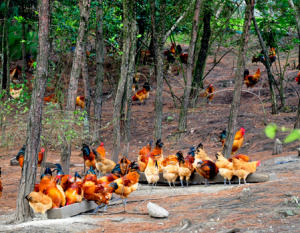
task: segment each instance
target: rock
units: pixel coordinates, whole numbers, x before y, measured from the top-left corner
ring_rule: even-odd
[[[285,196],[291,197],[292,196],[291,192],[287,192],[289,193],[285,193]]]
[[[292,197],[290,202],[293,204],[298,204],[299,200],[299,197],[298,196],[294,196]]]
[[[217,233],[234,233],[239,232],[242,230],[239,228],[231,228],[233,229],[222,230],[224,231],[220,231]]]
[[[274,144],[274,146],[273,155],[277,155],[282,153],[282,143],[277,137]]]
[[[114,218],[110,220],[113,222],[120,222],[126,218],[122,217],[119,217],[121,218]]]
[[[290,216],[294,216],[294,213],[291,211],[289,210],[285,211],[287,210],[281,211],[283,210],[277,212],[284,217]]]
[[[299,215],[299,211],[295,210],[292,211],[294,215]]]
[[[147,208],[150,216],[156,218],[165,218],[169,216],[169,212],[165,209],[151,202],[150,201],[147,205]]]
[[[251,192],[250,188],[244,188],[242,192],[242,198],[244,199],[248,199],[250,197],[251,193]]]

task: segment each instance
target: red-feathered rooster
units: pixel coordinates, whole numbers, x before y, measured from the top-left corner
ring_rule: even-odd
[[[215,163],[209,160],[203,160],[199,161],[196,167],[196,170],[198,174],[205,178],[205,185],[208,186],[209,184],[210,183],[206,180],[209,179],[210,179],[217,175],[219,169],[218,168]]]
[[[140,100],[142,106],[142,103],[146,104],[146,99],[150,98],[149,97],[150,90],[150,86],[148,82],[145,82],[143,86],[143,89],[137,92],[132,98],[133,101],[137,101]]]

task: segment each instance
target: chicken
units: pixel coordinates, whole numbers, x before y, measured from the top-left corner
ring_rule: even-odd
[[[26,56],[27,66],[28,69],[34,68],[33,67],[35,60],[30,56],[32,55],[28,54]]]
[[[175,182],[178,176],[179,176],[178,172],[179,168],[179,162],[177,156],[168,156],[169,160],[167,166],[162,167],[163,173],[163,177],[168,181],[170,188],[172,182],[175,187]]]
[[[227,135],[227,131],[225,130],[223,130],[220,134],[220,142],[222,142],[222,149],[224,147]]]
[[[261,62],[261,60],[266,60],[264,59],[263,50],[261,50],[261,51],[257,56],[253,56],[252,59],[252,63],[256,62],[257,65],[257,62]]]
[[[147,82],[145,82],[143,86],[143,89],[139,91],[132,97],[132,101],[135,101],[140,100],[141,104],[144,103],[144,104],[146,103],[146,99],[150,98],[149,97],[150,89],[150,84]]]
[[[46,97],[44,97],[44,101],[47,102],[57,103],[58,101],[57,96],[56,98],[55,94],[51,94],[50,96]]]
[[[299,70],[297,77],[296,75],[295,81],[299,84],[300,84],[300,72]]]
[[[213,162],[213,160],[208,156],[207,155],[204,149],[204,147],[202,143],[200,143],[197,147],[195,155],[195,160],[193,164],[194,169],[196,169],[196,167],[199,161],[204,160],[209,160]]]
[[[13,82],[15,84],[19,84],[20,81],[18,80],[19,76],[20,75],[22,70],[20,66],[18,65],[15,69],[11,70],[10,71],[10,78],[11,82]]]
[[[105,211],[106,211],[108,205],[111,198],[112,198],[113,192],[117,190],[118,189],[118,185],[115,183],[113,182],[106,186],[101,185],[97,185],[95,191],[95,192],[93,196],[93,199],[98,206],[93,213],[96,213],[101,204],[105,204],[104,212]]]
[[[227,185],[226,182],[227,179],[229,181],[229,185],[231,185],[231,182],[230,182],[233,176],[233,163],[228,161],[220,152],[216,152],[218,153],[215,155],[217,160],[215,164],[219,168],[219,172],[220,174],[224,179],[224,185]]]
[[[176,155],[179,161],[179,167],[178,172],[180,179],[182,187],[185,187],[183,186],[183,182],[184,176],[186,179],[186,184],[188,187],[188,181],[191,175],[194,170],[192,163],[187,162],[184,157],[181,151],[180,151],[176,153]]]
[[[180,61],[185,64],[187,64],[188,58],[188,53],[181,53],[179,57],[180,57]]]
[[[83,185],[82,182],[81,178],[77,172],[76,172],[74,177],[72,179],[70,184],[65,192],[66,198],[66,205],[70,205],[76,203],[80,203],[82,200],[84,194],[82,186]]]
[[[129,160],[125,157],[121,158],[121,159],[119,163],[120,165],[121,175],[123,176],[127,174],[128,174],[129,166],[131,162],[130,160]]]
[[[247,162],[251,162],[250,158],[248,156],[240,154],[232,156],[233,157],[235,157],[237,159]],[[232,162],[232,157],[231,159],[230,157],[228,161]]]
[[[145,175],[149,185],[150,184],[152,183],[152,186],[158,182],[159,178],[159,168],[156,160],[154,163],[154,159],[150,157],[149,158],[148,163],[146,168],[145,171]]]
[[[83,110],[84,108],[84,104],[85,96],[77,96],[76,99],[76,106],[80,106]]]
[[[60,164],[56,163],[58,164],[54,164],[56,165],[56,169],[52,170],[54,171],[52,172],[57,171],[57,177],[60,181],[60,186],[62,187],[63,191],[66,191],[69,186],[72,182],[71,183],[72,176],[70,175],[65,175]]]
[[[99,172],[104,174],[108,173],[112,171],[116,165],[116,163],[115,162],[111,160],[101,156],[96,150],[93,150],[93,154],[95,155],[96,164],[95,162],[96,167]]]
[[[113,174],[109,174],[107,175],[102,177],[97,180],[97,184],[101,184],[106,185],[110,184],[110,183],[119,178],[121,178]]]
[[[89,167],[93,167],[93,169],[96,169],[96,165],[95,154],[92,152],[90,150],[88,146],[89,145],[83,144],[82,147],[83,156],[85,163],[86,166]]]
[[[269,55],[269,59],[271,64],[269,65],[273,66],[272,65],[276,60],[276,55],[275,50],[272,46],[272,48],[270,48]]]
[[[154,158],[154,161],[157,161],[158,166],[160,170],[161,171],[162,171],[162,167],[161,164],[163,160],[163,150],[162,148],[164,144],[161,140],[162,139],[158,139],[156,143],[156,145],[152,152],[151,151],[150,157]]]
[[[21,95],[21,93],[23,90],[23,88],[22,88],[18,90],[14,90],[14,89],[10,87],[10,96],[11,94],[12,98],[17,99],[19,99]]]
[[[103,141],[96,150],[101,156],[105,158],[106,156],[104,145]]]
[[[0,198],[2,196],[3,188],[1,180],[1,166],[0,168]]]
[[[214,89],[212,84],[209,84],[209,85],[206,90],[206,94],[205,92],[204,97],[207,97],[207,100],[210,105],[212,100],[214,96],[213,92],[214,94]]]
[[[164,53],[167,57],[168,64],[169,63],[174,63],[175,59],[174,55],[169,49],[168,51],[164,51]]]
[[[255,172],[257,167],[260,166],[260,161],[249,162],[245,162],[241,160],[237,159],[234,157],[232,157],[233,169],[233,175],[237,176],[239,179],[239,186],[240,184],[240,180],[243,179],[244,179],[244,184],[247,184],[246,181],[247,176],[250,174]]]
[[[144,147],[139,151],[138,162],[141,171],[144,172],[147,166],[149,155],[150,157],[151,151],[151,147],[153,143],[153,140],[150,140],[147,146]]]
[[[21,168],[23,168],[23,165],[25,153],[26,146],[24,144],[22,148],[20,151],[19,151],[16,157],[17,161],[18,161]]]
[[[245,70],[244,73],[244,82],[248,89],[249,87],[251,88],[251,92],[253,92],[253,89],[252,89],[257,82],[259,81],[260,75],[260,68],[258,68],[258,69],[254,75],[246,75],[248,70]]]
[[[54,187],[56,186],[56,182],[52,179],[52,172],[50,168],[48,167],[46,167],[44,172],[41,176],[41,180],[38,186],[38,191],[43,193],[45,189],[47,189],[49,187]],[[35,185],[35,189],[36,191],[36,187]]]
[[[193,164],[195,160],[195,151],[196,151],[194,147],[191,147],[189,151],[188,150],[188,154],[185,158],[185,161],[190,163]]]
[[[236,134],[235,135],[235,136],[232,148],[231,155],[237,154],[235,153],[239,150],[243,143],[244,139],[245,130],[242,126],[239,131],[238,130]]]
[[[43,147],[40,152],[38,154],[38,167],[42,164],[45,150]]]
[[[202,160],[198,162],[196,168],[197,173],[201,176],[204,177],[205,181],[205,186],[208,186],[209,184],[208,179],[210,179],[217,175],[219,169],[218,168],[215,163],[209,160]]]
[[[119,195],[123,198],[125,198],[125,203],[124,203],[126,206],[126,203],[128,196],[138,188],[138,183],[140,175],[138,174],[139,170],[137,171],[131,172],[129,173],[125,176],[116,180],[112,183],[110,184],[116,183],[118,187],[114,192],[118,195]]]
[[[44,215],[46,211],[52,208],[53,202],[52,204],[52,199],[48,196],[40,192],[31,192],[30,194],[25,197],[25,199],[29,201],[29,204],[36,214],[39,213],[41,213],[45,219],[47,218]]]

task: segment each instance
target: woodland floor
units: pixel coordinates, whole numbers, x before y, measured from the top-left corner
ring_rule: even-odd
[[[2,171],[3,195],[0,199],[0,232],[121,232],[155,232],[177,232],[182,228],[181,221],[188,218],[192,224],[181,232],[219,232],[227,229],[238,228],[243,232],[300,232],[299,214],[300,210],[298,204],[284,204],[285,199],[290,200],[292,196],[298,196],[300,181],[299,163],[295,149],[299,147],[298,142],[283,145],[283,153],[277,156],[272,155],[274,140],[268,139],[264,133],[264,114],[259,99],[251,94],[243,92],[239,115],[237,120],[238,126],[246,128],[245,141],[239,153],[249,155],[252,160],[261,160],[262,165],[258,168],[257,172],[264,173],[276,173],[279,180],[271,182],[238,186],[212,185],[208,187],[197,185],[186,188],[177,187],[172,189],[166,186],[161,186],[154,189],[151,197],[153,202],[165,208],[171,213],[167,219],[154,219],[147,215],[147,202],[139,207],[140,214],[120,213],[122,214],[105,215],[100,212],[96,215],[83,214],[75,217],[61,220],[39,220],[17,225],[8,224],[15,210],[17,193],[21,170],[18,166],[10,166],[9,161],[22,148],[23,142],[16,142],[15,147],[1,150],[0,161]],[[214,154],[223,148],[219,140],[219,133],[226,128],[232,99],[232,90],[216,93],[211,105],[205,102],[202,106],[203,97],[199,97],[196,109],[189,109],[188,124],[188,130],[179,141],[174,141],[172,134],[176,132],[179,115],[179,109],[174,108],[172,99],[168,92],[164,92],[163,129],[164,155],[167,156],[181,150],[186,154],[189,148],[202,142],[208,155],[214,158]],[[138,151],[154,136],[155,109],[154,109],[156,84],[153,80],[152,86],[154,87],[146,104],[141,106],[137,102],[133,105],[130,153],[129,159],[137,160]],[[298,96],[289,86],[285,86],[286,100],[286,107],[277,115],[271,115],[270,93],[266,82],[267,76],[263,65],[252,64],[250,55],[246,68],[253,74],[259,66],[261,70],[261,81],[254,89],[255,94],[259,93],[265,108],[267,122],[274,122],[278,125],[292,128],[295,121],[298,102]],[[234,79],[237,49],[226,56],[212,71],[205,80],[205,86],[212,82],[216,91],[221,90],[230,90],[234,88]],[[141,185],[138,191],[129,197],[126,210],[131,211],[140,203],[133,201],[146,199],[149,194],[150,187]],[[113,105],[112,97],[106,99],[103,108],[103,125],[107,124],[112,119]],[[290,67],[287,67],[286,76],[299,92],[300,87],[296,85],[294,78],[299,70],[292,69],[293,63],[297,56],[297,50],[289,59]],[[101,132],[109,158],[112,150],[112,124]],[[183,89],[177,80],[183,85],[182,73],[169,79],[175,94],[179,97],[183,94]],[[71,162],[78,165],[83,162],[80,149],[73,148]],[[46,159],[50,162],[59,162],[59,150],[53,149]],[[242,189],[248,186],[251,190],[251,196],[245,199],[241,197]],[[114,205],[108,208],[107,213],[120,211],[124,208],[119,205]],[[206,73],[213,65],[213,56],[209,56],[206,68]],[[284,217],[280,211],[293,211],[294,216]],[[145,75],[149,74],[149,67],[145,66],[141,70]],[[276,165],[278,161],[296,160],[290,163]],[[71,172],[83,171],[82,167],[72,167]],[[285,139],[286,133],[278,133],[277,137],[281,140]],[[91,69],[92,84],[96,70]],[[172,122],[165,120],[170,116],[174,118]],[[164,82],[164,89],[169,91],[168,85]],[[226,51],[223,47],[218,58]],[[116,218],[125,218],[119,222],[115,222]],[[287,58],[281,53],[282,62]],[[78,93],[83,93],[82,86]],[[140,80],[141,85],[145,80]]]

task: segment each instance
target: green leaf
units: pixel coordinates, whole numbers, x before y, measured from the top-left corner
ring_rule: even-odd
[[[285,138],[284,143],[289,143],[294,141],[298,139],[300,139],[300,130],[296,129],[295,131],[294,129],[292,133],[291,133]]]
[[[277,131],[277,125],[273,123],[270,124],[266,126],[268,127],[265,128],[265,132],[266,136],[272,139],[274,139]]]

